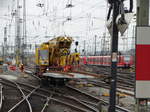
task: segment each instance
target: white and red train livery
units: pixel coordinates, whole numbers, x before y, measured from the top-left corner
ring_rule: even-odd
[[[111,56],[82,56],[80,59],[80,63],[82,64],[93,65],[106,66],[110,66],[111,64]],[[133,56],[127,55],[121,55],[119,56],[118,57],[118,62],[117,66],[120,67],[129,67],[133,66],[134,62],[134,60]]]

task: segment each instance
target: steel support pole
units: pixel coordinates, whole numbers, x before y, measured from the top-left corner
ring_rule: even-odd
[[[96,40],[97,42],[97,35],[95,35],[95,43],[94,41],[95,47],[94,52],[94,56],[96,56],[96,52],[97,48],[96,50],[97,47],[96,42],[97,44]]]
[[[84,57],[86,54],[86,41],[84,39]]]
[[[23,0],[23,36],[22,49],[22,55],[21,53],[22,57],[22,61],[25,66],[27,63],[27,52],[25,54],[25,49],[27,51],[27,42],[26,29],[26,0]]]
[[[7,51],[7,27],[4,27],[4,58],[3,59],[6,64]]]
[[[109,107],[108,111],[111,112],[115,112],[116,108],[115,109],[116,101],[116,90],[117,74],[117,62],[118,46],[118,29],[116,23],[116,19],[119,13],[119,2],[118,0],[114,0],[112,6],[113,4],[113,21],[112,26],[113,24],[113,29],[111,44],[111,72],[110,87],[110,94],[109,103]]]
[[[16,31],[16,36],[15,41],[15,45],[16,49],[15,47],[16,59],[16,65],[19,66],[20,62],[20,41],[21,43],[20,38],[20,11],[19,0],[17,0],[17,5],[16,16],[15,14],[16,18],[15,16],[16,27],[15,25],[16,29],[15,27]]]
[[[4,60],[4,45],[2,43],[2,57]]]

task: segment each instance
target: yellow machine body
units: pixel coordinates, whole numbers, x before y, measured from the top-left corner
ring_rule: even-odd
[[[36,60],[36,65],[40,66],[40,67],[44,66],[42,67],[46,68],[59,67],[63,67],[67,65],[71,64],[71,59],[72,55],[70,53],[70,48],[73,41],[72,37],[71,37],[62,36],[58,37],[48,41],[49,42],[43,43],[38,47],[40,48],[36,48],[36,56],[35,54]]]
[[[4,61],[2,57],[0,57],[0,65],[4,65],[3,64]]]

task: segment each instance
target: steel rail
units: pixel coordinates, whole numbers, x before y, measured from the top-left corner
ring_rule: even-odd
[[[83,112],[91,112],[91,111],[88,111],[89,110],[83,109],[83,108],[80,108],[76,106],[69,103],[64,102],[54,98],[51,98],[51,100],[56,101],[57,102],[73,108],[80,111],[83,111]],[[93,112],[93,111],[92,112]]]
[[[78,107],[74,105],[68,103],[60,100],[56,98],[48,97],[45,95],[35,92],[32,94],[45,98],[50,101],[50,100],[54,101],[58,103],[60,103],[64,105],[68,106],[75,109],[76,110],[82,111],[83,112],[87,112],[88,110],[83,109],[85,108]],[[72,98],[69,96],[65,96],[59,93],[57,93],[53,91],[52,93],[51,91],[51,95],[55,94],[59,96],[64,96],[62,97],[68,98],[72,100],[74,100],[74,98]],[[23,90],[30,93],[32,91],[22,88],[21,86],[22,90]],[[43,90],[45,91],[43,92],[50,92],[41,88],[38,89]],[[2,82],[3,83],[10,86],[15,87],[12,85],[10,85],[6,83]],[[93,112],[97,112],[97,111],[93,109],[93,111],[91,112],[95,111]],[[91,109],[92,110],[89,106],[87,107],[85,107]],[[32,86],[32,88],[37,88],[33,86]],[[79,103],[81,104],[80,101]],[[27,86],[29,86],[28,84]]]
[[[44,112],[47,107],[49,104],[49,102],[52,97],[52,94],[51,96],[47,98],[47,100],[42,109],[41,112]]]
[[[88,83],[92,84],[99,87],[107,89],[110,89],[109,85],[103,82],[98,82],[97,83],[93,81],[89,81]],[[132,96],[133,98],[134,94],[127,92],[119,90],[120,89],[124,90],[128,90],[129,92],[129,90],[121,87],[117,87],[117,92],[126,94],[127,95]],[[99,84],[101,83],[101,85]]]
[[[95,112],[99,111],[98,110],[90,106],[86,103],[79,99],[72,96],[63,96],[65,97],[80,103],[82,105],[91,110]]]
[[[20,101],[9,110],[8,112],[12,112],[15,108],[19,106],[23,101],[28,100],[29,96],[30,98],[31,94],[32,94],[41,86],[39,86],[33,90],[26,96],[25,95],[21,101]],[[31,105],[29,108],[30,110]],[[31,109],[30,112],[32,112]],[[28,102],[29,102],[30,101],[28,101]]]
[[[60,96],[64,97],[64,98],[72,100],[77,102],[89,109],[95,112],[96,110],[97,112],[97,110],[93,108],[88,105],[86,105],[88,104],[84,102],[79,99],[76,98],[72,96],[67,96],[69,95],[65,96],[67,95],[62,95],[64,94],[60,92],[58,88],[58,91],[55,87],[54,90],[50,92],[50,94],[51,92],[51,98],[53,94],[54,96],[54,94]],[[18,83],[29,87],[35,88],[36,87],[26,84]],[[48,91],[44,89],[40,88],[39,90],[49,93],[49,92],[50,91]],[[51,99],[49,97],[46,99]]]
[[[103,102],[101,103],[105,105],[109,105],[109,103],[108,102],[98,98],[92,95],[78,89],[68,85],[65,86],[69,88],[70,88],[79,92],[86,95],[99,101],[99,102]],[[117,105],[116,104],[117,111],[126,112],[130,112],[130,110],[124,108]]]
[[[72,100],[77,102],[89,109],[93,111],[98,111],[96,110],[93,108],[92,108],[88,105],[86,104],[88,103],[83,102],[80,100],[72,96],[67,96],[69,95],[65,96],[67,95],[63,95],[63,93],[59,93],[61,92],[55,88],[54,90],[50,92],[51,94],[51,98],[53,94],[54,96],[54,94],[60,96],[64,97],[64,98]],[[29,87],[35,88],[36,87],[26,84],[18,83]],[[39,90],[49,93],[49,91],[45,90],[40,88]],[[47,100],[51,99],[49,97],[48,96]]]
[[[40,83],[41,81],[41,80],[38,76],[34,75],[32,71],[28,70],[25,69],[24,72],[31,75],[35,78],[39,80]]]
[[[27,98],[26,100],[26,96],[19,85],[15,82],[7,79],[1,78],[0,79],[13,83],[14,84],[15,84],[17,89],[19,89],[20,93],[21,91],[22,96],[26,101],[28,105],[30,112],[32,112],[32,108],[30,102],[29,102]],[[12,111],[14,106],[13,107],[7,112],[11,112]]]

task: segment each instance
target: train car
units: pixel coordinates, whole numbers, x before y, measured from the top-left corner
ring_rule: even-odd
[[[104,66],[110,66],[111,64],[111,56],[85,56],[87,57],[83,56],[82,55],[80,63],[83,64],[93,65]],[[117,66],[123,68],[131,68],[129,67],[133,66],[134,62],[133,56],[127,55],[121,55],[119,56],[118,57],[118,61]]]

